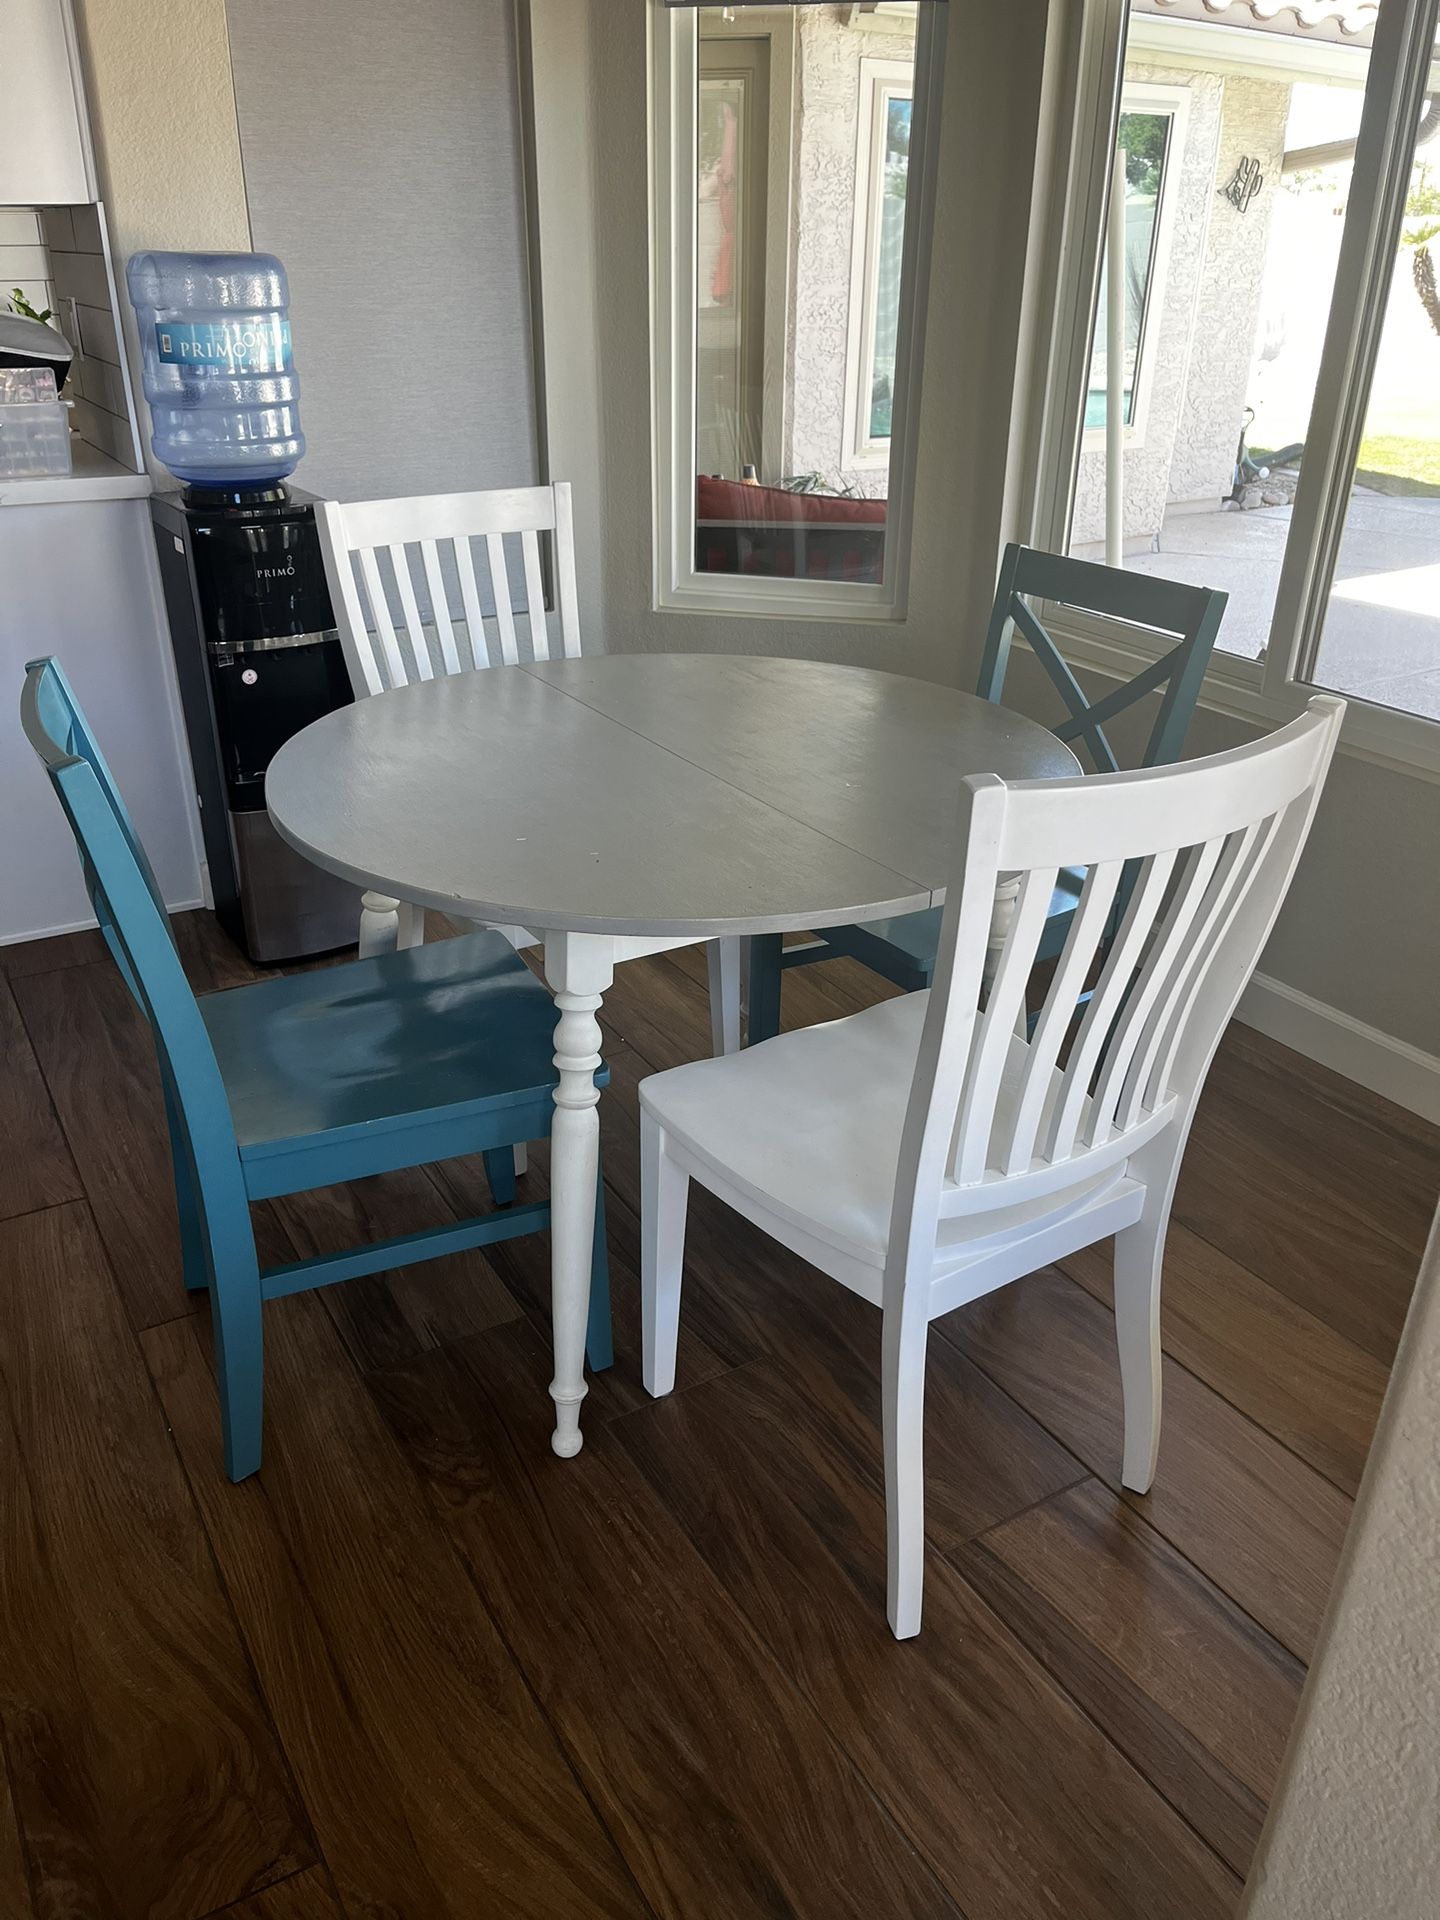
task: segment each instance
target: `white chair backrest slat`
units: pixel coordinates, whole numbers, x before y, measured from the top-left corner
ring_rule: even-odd
[[[491,664],[479,585],[475,568],[473,543],[470,539],[458,537],[452,542],[460,588],[468,657],[461,660],[461,670],[482,669]]]
[[[1130,1068],[1151,1029],[1151,1017],[1175,971],[1182,964],[1188,938],[1225,843],[1218,840],[1187,850],[1140,983],[1131,991],[1107,1050],[1105,1062],[1093,1099],[1093,1112],[1114,1120],[1121,1105],[1121,1089],[1127,1084]],[[1138,1103],[1119,1124],[1133,1126],[1139,1112]]]
[[[1036,869],[1023,874],[1011,923],[977,1027],[957,1121],[956,1179],[962,1182],[977,1179],[984,1170],[990,1144],[990,1130],[1001,1083],[1018,1026],[1024,1015],[1026,987],[1058,875],[1055,869]]]
[[[391,687],[405,684],[409,677],[392,618],[389,600],[381,573],[377,548],[365,547],[357,552],[374,632],[379,641],[380,653],[376,663],[382,674],[384,684]],[[368,633],[357,640],[358,645],[368,644]]]
[[[1102,1053],[1150,942],[1179,853],[1172,849],[1145,856],[1118,932],[1080,1024],[1063,1075],[1063,1090],[1057,1102],[1043,1152],[1050,1162],[1068,1159],[1074,1152],[1092,1081],[1102,1062]]]
[[[559,482],[553,486],[351,503],[324,502],[316,509],[335,611],[355,692],[365,696],[420,679],[522,660],[505,538],[520,540],[530,651],[536,661],[552,657],[541,536],[551,535],[551,582],[564,655],[577,658],[581,651],[570,487]],[[493,611],[488,617],[473,542],[484,541]],[[423,607],[416,587],[423,577]]]
[[[1053,986],[1041,1010],[1030,1042],[1028,1065],[1001,1164],[1008,1175],[1025,1170],[1034,1158],[1039,1129],[1053,1090],[1053,1079],[1062,1045],[1075,1022],[1075,1012],[1109,923],[1124,870],[1123,863],[1111,861],[1088,870],[1054,975]]]
[[[535,534],[522,535],[522,542],[529,630],[533,660],[548,660],[550,656],[549,637],[546,615],[539,540]]]
[[[1029,1193],[1064,1193],[1123,1163],[1128,1147],[1170,1127],[1177,1158],[1205,1069],[1269,935],[1305,841],[1338,735],[1344,703],[1317,697],[1303,717],[1268,740],[1213,759],[1133,774],[1008,786],[990,777],[967,781],[961,811],[962,856],[952,881],[902,1144],[890,1262],[891,1285],[932,1271],[935,1223],[950,1213],[1015,1203]],[[1057,872],[1072,867],[1087,871],[1075,915],[1028,1043],[1015,1030]],[[1021,889],[987,994],[984,987],[995,886],[1018,873]],[[1077,996],[1102,952],[1106,956],[1068,1050]]]
[[[431,615],[440,649],[439,671],[446,675],[461,672],[461,663],[437,541],[424,539],[419,544]]]
[[[410,549],[403,546],[393,546],[388,550],[403,616],[403,634],[409,643],[414,673],[421,681],[435,678],[435,669],[429,644],[429,634],[423,621],[414,587]]]
[[[487,556],[501,649],[501,663],[507,665],[517,664],[519,657],[511,590],[503,539],[500,534],[492,532],[486,536]]]

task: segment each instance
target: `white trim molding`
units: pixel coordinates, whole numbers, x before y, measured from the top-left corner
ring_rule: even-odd
[[[1242,998],[1236,1017],[1244,1024],[1433,1123],[1440,1124],[1440,1058],[1389,1035],[1268,975],[1255,973]]]

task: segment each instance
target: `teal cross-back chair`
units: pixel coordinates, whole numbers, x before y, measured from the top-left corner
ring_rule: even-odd
[[[1160,692],[1160,701],[1140,766],[1172,764],[1180,755],[1228,600],[1226,593],[1111,568],[1012,544],[1005,549],[976,692],[986,701],[1001,702],[1015,633],[1022,634],[1065,704],[1066,716],[1052,728],[1059,740],[1082,744],[1096,773],[1121,770],[1104,728],[1145,696]],[[935,908],[867,923],[830,928],[806,944],[785,949],[781,935],[756,936],[749,943],[748,1043],[753,1045],[778,1033],[783,971],[839,955],[851,956],[907,992],[930,986],[938,951],[942,909]],[[1087,614],[1153,630],[1174,641],[1170,648],[1109,695],[1092,706],[1030,601],[1056,603]],[[1054,959],[1061,953],[1077,906],[1084,873],[1078,870],[1059,875],[1036,960]]]
[[[501,934],[484,933],[196,998],[184,975],[154,874],[59,663],[45,658],[28,665],[22,700],[23,729],[47,771],[74,834],[91,899],[109,949],[152,1030],[159,1061],[175,1177],[185,1285],[210,1291],[226,1472],[239,1482],[261,1466],[262,1304],[269,1299],[539,1231],[549,1225],[548,1204],[515,1205],[514,1147],[549,1135],[553,1113],[553,1002]],[[483,1153],[497,1212],[290,1265],[260,1270],[249,1208],[253,1202],[472,1153]],[[612,1364],[603,1206],[598,1199],[587,1353],[593,1370]]]

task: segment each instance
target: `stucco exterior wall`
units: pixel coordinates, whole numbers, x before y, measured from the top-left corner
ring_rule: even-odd
[[[1167,277],[1158,327],[1152,319],[1143,350],[1150,363],[1148,400],[1136,430],[1127,435],[1124,532],[1127,540],[1151,537],[1161,526],[1169,492],[1169,477],[1184,399],[1193,317],[1199,293],[1220,139],[1224,83],[1220,76],[1134,63],[1127,67],[1128,79],[1186,89],[1189,97],[1189,115],[1178,180],[1172,186],[1174,210],[1169,236]],[[1102,446],[1081,451],[1071,545],[1079,545],[1103,539],[1105,526],[1105,458]]]
[[[1144,540],[1158,533],[1170,504],[1216,503],[1230,491],[1236,443],[1251,374],[1272,208],[1278,190],[1290,91],[1288,83],[1234,75],[1224,77],[1132,61],[1126,68],[1130,81],[1186,88],[1190,105],[1159,326],[1153,325],[1144,350],[1151,357],[1152,383],[1140,430],[1126,448],[1126,540]],[[1079,547],[1104,538],[1105,456],[1098,445],[1081,452],[1071,543]],[[1264,188],[1242,215],[1221,194],[1242,155],[1259,159],[1264,175]]]
[[[1272,214],[1280,185],[1291,89],[1288,82],[1233,75],[1226,78],[1212,204],[1192,336],[1184,398],[1177,429],[1169,492],[1171,503],[1215,502],[1230,493],[1240,421],[1250,391]],[[1263,172],[1264,186],[1243,214],[1222,195],[1242,157],[1257,160]]]
[[[867,58],[914,61],[915,36],[907,23],[847,24],[839,7],[797,9],[796,95],[790,312],[787,345],[785,473],[818,472],[872,498],[887,495],[888,471],[884,466],[845,470],[845,393],[853,254],[862,61]]]
[[[1255,1863],[1240,1920],[1429,1920],[1436,1910],[1440,1850],[1440,1642],[1435,1629],[1440,1567],[1440,1234],[1432,1237],[1371,1455],[1315,1664],[1311,1670],[1282,1779]]]

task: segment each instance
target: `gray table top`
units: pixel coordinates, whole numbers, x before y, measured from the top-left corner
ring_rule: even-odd
[[[464,673],[361,700],[314,723],[281,748],[267,775],[267,804],[280,835],[318,865],[370,889],[488,923],[644,937],[690,937],[811,929],[915,910],[940,901],[954,854],[955,814],[962,777],[984,771],[1012,779],[1074,776],[1076,756],[1038,723],[970,695],[897,675],[791,659],[679,654],[605,656]]]

